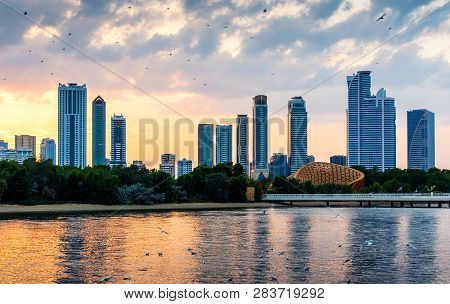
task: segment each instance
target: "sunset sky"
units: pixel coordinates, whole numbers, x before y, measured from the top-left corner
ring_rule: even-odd
[[[303,96],[307,103],[308,119],[308,154],[316,155],[316,161],[328,161],[332,154],[346,154],[346,119],[347,97],[346,76],[361,70],[372,70],[372,94],[384,86],[389,96],[396,98],[397,114],[397,166],[404,168],[406,164],[406,110],[424,108],[436,113],[436,166],[450,169],[450,6],[447,0],[423,1],[354,0],[256,1],[245,0],[225,1],[160,1],[0,0],[0,137],[14,147],[14,134],[36,135],[38,145],[43,137],[57,138],[57,83],[75,82],[88,85],[88,113],[87,160],[91,163],[91,102],[99,94],[107,101],[107,157],[109,157],[110,115],[122,113],[127,119],[127,161],[143,159],[152,167],[158,165],[160,153],[175,153],[178,159],[185,157],[197,162],[197,122],[211,120],[216,123],[234,123],[236,114],[251,114],[252,97],[259,94],[268,95],[270,125],[270,153],[287,151],[286,119],[288,99],[293,96]],[[150,143],[144,155],[139,155],[139,122],[142,118],[157,122],[157,130],[147,126],[145,135],[147,139],[158,137],[153,149]],[[376,21],[384,13],[384,19]]]

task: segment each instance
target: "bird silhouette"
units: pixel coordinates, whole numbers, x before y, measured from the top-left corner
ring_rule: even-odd
[[[263,13],[266,13],[267,11],[267,9],[265,9],[264,8]]]
[[[386,13],[382,14],[376,21],[377,22],[383,19],[384,19],[384,18],[386,15]]]

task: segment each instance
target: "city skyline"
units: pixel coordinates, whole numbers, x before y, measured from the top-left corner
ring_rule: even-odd
[[[390,96],[395,96],[397,104],[397,167],[407,167],[406,110],[425,108],[438,114],[436,118],[436,167],[450,168],[446,152],[449,146],[450,114],[447,108],[449,89],[444,80],[449,79],[448,26],[448,6],[398,38],[345,69],[347,65],[442,5],[439,1],[424,3],[377,3],[369,0],[364,5],[351,1],[345,4],[287,2],[272,5],[264,16],[257,5],[238,3],[217,3],[197,6],[182,2],[163,14],[157,6],[146,3],[136,3],[131,10],[114,2],[93,4],[66,2],[51,11],[44,11],[38,0],[34,6],[18,1],[13,4],[29,13],[27,17],[41,22],[44,27],[112,69],[124,78],[197,124],[205,118],[233,119],[236,113],[252,113],[247,100],[257,94],[265,94],[270,102],[269,117],[279,119],[286,124],[286,99],[300,94],[308,101],[310,139],[308,143],[309,152],[319,161],[326,161],[332,154],[345,154],[345,116],[346,92],[344,76],[359,70],[372,70],[377,76],[373,84],[376,88],[387,87]],[[128,160],[139,159],[139,119],[156,119],[162,129],[164,118],[170,119],[172,128],[179,115],[77,53],[73,48],[43,31],[23,17],[11,14],[2,6],[2,21],[17,31],[2,32],[2,46],[8,51],[1,54],[0,101],[9,118],[0,123],[0,137],[12,145],[14,134],[33,134],[38,142],[43,138],[57,138],[56,110],[57,94],[54,89],[57,83],[77,82],[89,85],[88,101],[100,94],[108,103],[108,113],[127,111],[129,141]],[[158,143],[160,150],[146,156],[146,161],[155,167],[165,146],[178,155],[197,161],[196,149],[182,146],[177,150],[172,142],[165,144],[160,136]],[[287,141],[286,131],[281,135],[276,124],[271,131],[268,155],[280,151]],[[316,84],[343,68],[341,74],[309,92]],[[145,34],[125,30],[144,21]],[[195,142],[196,132],[183,131],[182,137]],[[385,19],[375,24],[376,16],[383,11],[387,12]],[[87,151],[91,151],[91,131],[88,127]],[[92,163],[92,155],[87,152],[87,164]],[[106,146],[110,147],[110,137],[107,129]],[[205,16],[211,26],[205,27]],[[173,138],[173,128],[167,132]],[[181,23],[169,22],[175,18]],[[44,18],[52,13],[54,18]],[[87,119],[91,122],[89,109]],[[295,28],[295,32],[286,29]]]

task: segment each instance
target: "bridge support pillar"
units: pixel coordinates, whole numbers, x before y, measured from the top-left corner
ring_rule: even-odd
[[[402,201],[400,204],[401,207],[404,207],[405,205],[404,201],[403,203]]]
[[[410,206],[412,209],[413,205],[413,202],[410,202]]]
[[[293,206],[293,202],[291,200],[290,202],[290,206]]]
[[[368,203],[368,207],[372,207],[372,202],[370,200]]]
[[[360,207],[364,206],[363,205],[362,201],[358,202],[360,203]]]
[[[328,200],[326,203],[327,207],[331,206],[330,205],[330,202]]]
[[[428,202],[428,206],[430,209],[431,205],[431,202]]]
[[[438,207],[441,208],[442,208],[442,202],[438,202]]]

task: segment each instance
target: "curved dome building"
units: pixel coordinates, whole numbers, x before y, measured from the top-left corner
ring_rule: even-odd
[[[357,170],[347,167],[335,164],[328,163],[322,162],[316,162],[305,165],[298,170],[289,177],[296,178],[302,182],[311,181],[314,185],[327,184],[332,184],[347,185],[351,186],[353,190],[357,190],[364,186],[364,174]]]

